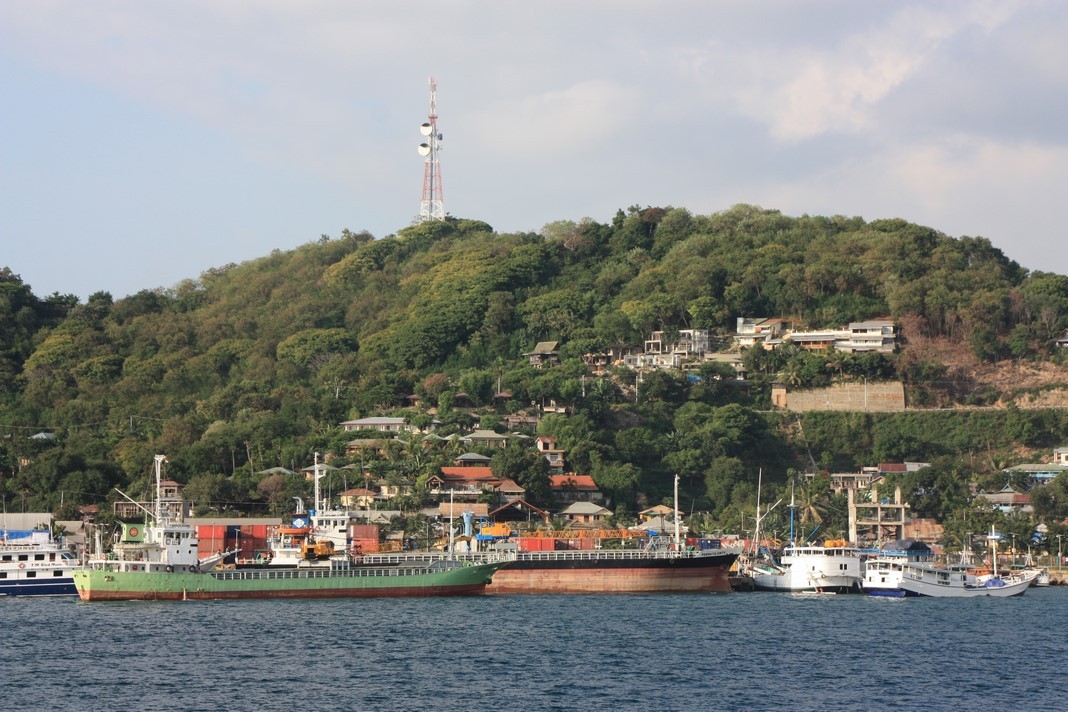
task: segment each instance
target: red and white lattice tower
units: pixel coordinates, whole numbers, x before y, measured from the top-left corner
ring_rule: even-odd
[[[436,81],[432,76],[429,80],[430,88],[430,112],[427,123],[421,125],[420,130],[426,141],[418,146],[419,154],[426,157],[425,162],[424,177],[419,217],[420,222],[445,219],[445,214],[439,155],[443,135],[437,129]]]

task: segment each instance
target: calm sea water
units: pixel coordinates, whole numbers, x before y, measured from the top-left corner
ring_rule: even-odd
[[[82,603],[74,599],[0,599],[0,709],[7,710],[507,710],[859,710],[1068,709],[1068,681],[1065,677],[1068,589],[1053,587],[1012,599],[877,599],[861,596],[803,596],[767,593],[719,595],[477,597],[460,599],[126,603]]]

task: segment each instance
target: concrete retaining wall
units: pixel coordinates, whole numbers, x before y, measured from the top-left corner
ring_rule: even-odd
[[[826,388],[789,392],[784,388],[777,386],[772,391],[772,406],[795,412],[824,411],[893,412],[905,411],[904,385],[899,382],[887,382],[839,384]]]

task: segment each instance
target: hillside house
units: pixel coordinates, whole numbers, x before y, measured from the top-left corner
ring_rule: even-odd
[[[1068,472],[1068,464],[1062,464],[1058,462],[1048,464],[1040,463],[1022,464],[1007,468],[1004,472],[1008,474],[1024,474],[1028,477],[1032,485],[1048,484],[1063,472]]]
[[[677,369],[681,367],[683,358],[680,354],[672,353],[643,353],[625,356],[623,360],[624,365],[635,370],[665,368],[672,369]]]
[[[782,319],[774,318],[760,318],[738,317],[734,339],[739,347],[751,347],[758,344],[768,349],[768,342],[778,341],[782,336],[784,328],[784,323]]]
[[[440,472],[429,477],[427,481],[427,487],[430,494],[439,497],[454,497],[468,499],[476,499],[485,492],[492,491],[503,482],[494,475],[490,467],[468,466],[461,467],[442,467]]]
[[[545,436],[541,436],[535,439],[535,444],[539,453],[543,455],[548,462],[551,474],[562,474],[565,466],[564,455],[564,450],[556,449],[556,442],[554,438]]]
[[[1018,492],[1007,484],[1003,489],[995,493],[980,492],[974,499],[983,500],[995,509],[1008,514],[1030,514],[1033,510],[1030,501],[1030,496],[1025,493]]]
[[[382,501],[389,501],[401,495],[406,495],[411,493],[413,489],[412,484],[406,480],[389,482],[384,478],[378,478],[372,483],[371,488],[375,493],[375,499]]]
[[[492,487],[497,496],[497,501],[499,505],[504,505],[521,499],[525,496],[526,490],[512,479],[505,479],[500,481]]]
[[[580,502],[603,503],[604,496],[590,475],[563,474],[557,475],[550,475],[550,489],[557,501],[564,502]]]
[[[454,464],[458,467],[488,467],[492,461],[490,457],[476,453],[464,453],[453,459]]]
[[[524,355],[528,357],[529,363],[532,367],[540,369],[546,367],[550,367],[559,364],[559,354],[557,350],[558,345],[558,341],[547,341],[537,343],[533,351]]]
[[[352,488],[339,493],[340,502],[343,509],[352,509],[357,508],[366,509],[371,507],[376,499],[376,492],[365,488]]]
[[[664,331],[653,331],[644,344],[644,352],[648,355],[659,355],[674,354],[684,358],[698,358],[711,351],[711,339],[708,331],[701,329],[682,329],[672,338]]]
[[[642,354],[642,347],[635,345],[625,345],[621,346],[612,346],[605,352],[587,353],[582,356],[583,360],[588,369],[594,374],[600,376],[604,375],[609,367],[623,365],[626,357]]]
[[[681,513],[666,505],[661,504],[645,509],[638,513],[639,518],[643,521],[658,517],[668,517],[673,514],[678,517]]]
[[[595,503],[582,501],[573,503],[559,513],[560,517],[570,522],[571,526],[578,528],[596,528],[604,524],[605,520],[612,515],[611,511]]]
[[[403,446],[403,441],[397,441],[392,439],[374,438],[362,438],[352,440],[346,443],[345,454],[351,456],[363,456],[384,459],[388,456],[388,448],[390,443],[396,442]]]
[[[509,436],[497,433],[491,430],[487,430],[479,429],[467,435],[460,437],[460,442],[472,447],[501,448],[506,447],[509,441]]]
[[[893,353],[896,346],[895,323],[889,320],[871,320],[873,321],[855,322],[848,324],[849,337],[848,342],[844,349],[854,353],[873,351],[881,353]]]
[[[368,417],[355,420],[345,421],[339,424],[346,431],[369,430],[373,430],[385,433],[418,432],[418,429],[405,422],[405,419],[400,417]]]
[[[789,341],[804,349],[815,351],[827,349],[845,350],[849,342],[849,332],[840,330],[821,330],[823,331],[789,332],[784,337],[784,342]]]

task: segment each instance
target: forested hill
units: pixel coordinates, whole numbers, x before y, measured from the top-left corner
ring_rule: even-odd
[[[224,266],[165,290],[144,291],[117,301],[102,291],[81,304],[69,296],[36,297],[10,268],[0,273],[0,431],[5,435],[0,472],[7,501],[56,509],[62,490],[65,504],[105,500],[111,487],[141,477],[155,452],[172,456],[171,475],[183,481],[209,474],[228,477],[274,465],[305,466],[314,450],[341,452],[348,437],[337,428],[338,421],[398,409],[405,395],[420,394],[423,408],[440,404],[446,431],[471,424],[471,413],[448,407],[462,390],[475,406],[491,404],[498,389],[512,394],[511,410],[534,401],[574,405],[575,415],[542,422],[569,451],[572,466],[589,470],[621,503],[661,494],[665,473],[682,470],[698,503],[722,508],[731,497],[731,483],[759,465],[784,470],[821,459],[810,447],[801,461],[767,410],[767,385],[791,364],[797,386],[853,377],[899,377],[934,401],[947,398],[945,365],[908,352],[877,358],[817,358],[793,352],[748,354],[749,388],[732,387],[717,366],[705,366],[700,380],[669,374],[648,375],[635,399],[632,374],[596,379],[587,374],[581,355],[641,341],[652,331],[702,327],[727,336],[740,316],[781,317],[797,328],[835,327],[871,318],[893,318],[907,336],[950,344],[980,361],[1057,358],[1051,343],[1068,325],[1068,277],[1026,271],[983,238],[954,238],[902,220],[789,216],[743,204],[705,217],[674,208],[629,208],[608,223],[559,221],[536,233],[498,234],[482,221],[452,219],[409,227],[383,239],[351,232],[237,265]],[[546,339],[560,342],[562,365],[539,372],[522,355]],[[41,431],[55,434],[55,440],[27,439]]]

